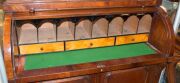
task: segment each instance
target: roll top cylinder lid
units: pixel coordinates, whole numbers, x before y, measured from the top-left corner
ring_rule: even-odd
[[[156,6],[156,7],[160,5],[162,1],[163,0],[5,0],[3,4],[3,9],[7,12],[23,12],[38,11],[55,10],[60,10],[77,9],[83,9],[100,8],[104,8],[121,7],[149,7]]]

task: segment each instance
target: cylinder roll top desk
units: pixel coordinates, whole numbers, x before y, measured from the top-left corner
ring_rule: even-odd
[[[8,81],[14,83],[14,82],[19,83],[33,82],[42,83],[158,83],[159,78],[162,70],[166,67],[167,76],[169,83],[175,83],[173,67],[171,63],[175,58],[172,58],[174,50],[174,35],[172,25],[166,13],[160,7],[162,0],[6,0],[3,4],[3,8],[5,12],[3,42],[4,60]]]

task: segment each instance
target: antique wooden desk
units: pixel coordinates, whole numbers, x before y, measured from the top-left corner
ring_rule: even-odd
[[[3,42],[4,60],[7,72],[9,82],[25,83],[26,82],[41,82],[47,83],[51,82],[70,83],[158,83],[160,74],[163,68],[167,67],[168,83],[175,83],[174,76],[172,71],[173,67],[169,58],[173,57],[174,47],[174,35],[172,25],[166,13],[160,8],[161,0],[8,0],[3,3],[5,14],[4,29]]]

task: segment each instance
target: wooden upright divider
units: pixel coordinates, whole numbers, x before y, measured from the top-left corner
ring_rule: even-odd
[[[41,24],[40,27],[38,29],[38,38],[40,39],[38,39],[40,43],[43,42],[49,42],[56,41],[56,28],[55,24],[50,21],[44,21],[46,22],[43,21],[39,23]]]
[[[19,27],[15,27],[17,28],[17,32],[19,43],[20,44],[36,43],[37,43],[37,28],[30,22],[28,23],[23,24]]]
[[[138,29],[138,33],[143,33],[150,32],[151,24],[152,23],[152,19],[151,15],[147,14],[148,15],[145,15],[140,19]]]
[[[108,36],[112,36],[121,35],[122,33],[124,20],[120,17],[115,17],[109,24]]]
[[[123,28],[123,34],[134,34],[138,31],[137,30],[139,19],[137,16],[133,15],[134,16],[130,16],[124,23]]]
[[[96,20],[94,24],[93,25],[92,34],[92,38],[103,37],[107,37],[107,32],[108,34],[107,30],[108,32],[108,24],[109,26],[108,21],[106,18],[101,18],[97,20]]]
[[[74,32],[75,27],[75,23],[74,23],[71,21],[62,21],[64,22],[60,22],[60,24],[57,28],[57,40],[60,41],[73,40],[74,40],[74,34],[75,30]]]
[[[81,20],[76,26],[76,27],[75,31],[76,29],[75,34],[75,38],[76,40],[80,39],[84,39],[91,38],[92,28],[92,22],[90,20],[86,19],[83,20]]]

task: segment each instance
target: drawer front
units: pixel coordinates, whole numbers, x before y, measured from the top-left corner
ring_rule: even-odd
[[[114,71],[106,73],[105,72],[103,79],[105,79],[101,82],[103,83],[146,83],[146,81],[147,75],[148,75],[146,70],[145,67],[142,67],[138,68],[124,70]]]
[[[116,45],[126,44],[135,43],[144,42],[148,41],[148,34],[139,34],[137,35],[130,35],[124,36],[120,36],[116,38]]]
[[[53,80],[40,82],[38,83],[92,83],[92,78],[91,80],[90,76],[81,76],[77,77],[67,78],[63,79]]]
[[[71,50],[80,49],[91,48],[100,47],[109,46],[113,46],[114,44],[114,39],[116,38],[113,37],[109,37],[111,38],[102,38],[96,39],[86,40],[74,41],[70,41],[66,42],[65,46],[66,44],[66,50]]]
[[[58,43],[53,43],[41,44],[37,44],[27,45],[23,45],[19,46],[20,50],[20,54],[22,55],[27,54],[42,53],[51,52],[64,51],[64,42],[56,42]]]

